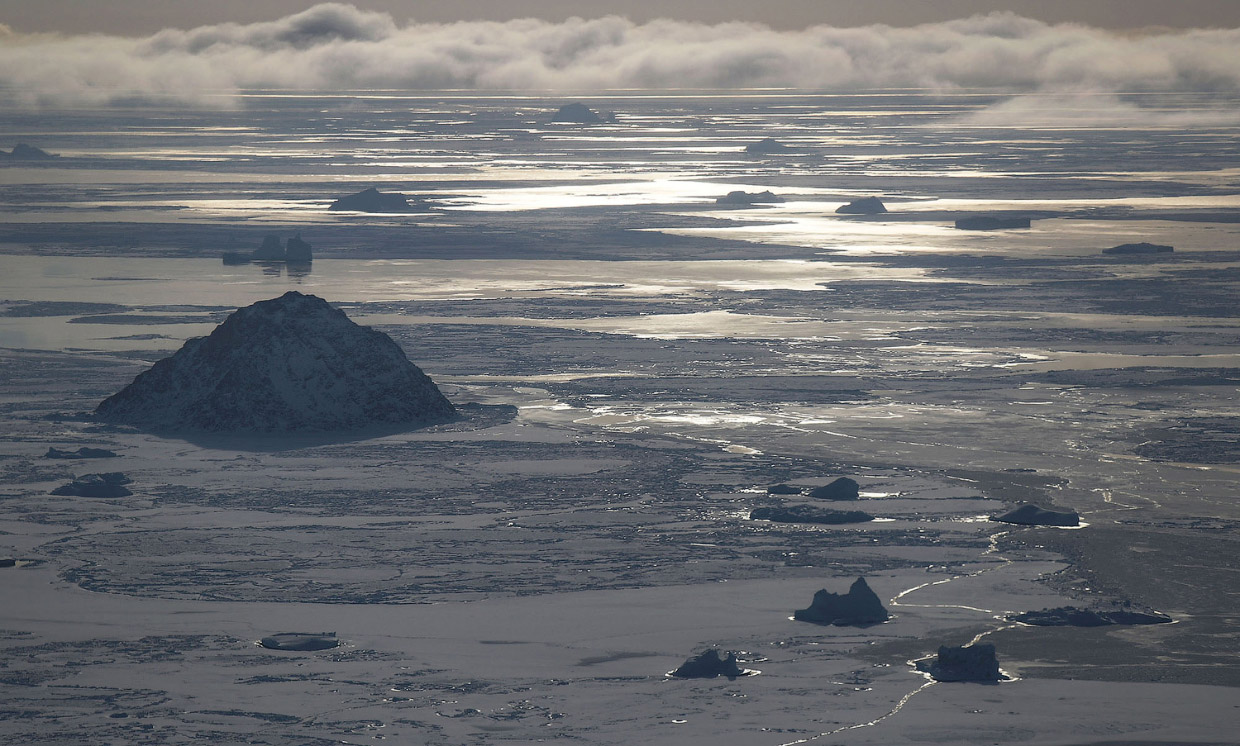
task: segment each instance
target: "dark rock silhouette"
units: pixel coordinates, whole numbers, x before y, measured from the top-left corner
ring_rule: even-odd
[[[100,498],[113,498],[131,496],[132,492],[123,486],[133,481],[121,472],[88,474],[75,478],[72,482],[52,490],[52,495]]]
[[[840,207],[835,212],[839,214],[880,214],[888,211],[883,202],[877,197],[870,196],[856,200]]]
[[[1118,245],[1118,246],[1102,250],[1103,254],[1115,255],[1136,254],[1149,254],[1170,253],[1174,252],[1174,247],[1167,245],[1161,245],[1145,242]]]
[[[1023,525],[1041,525],[1067,527],[1079,526],[1080,522],[1078,513],[1071,511],[1055,511],[1044,509],[1032,504],[1025,504],[1000,516],[993,517],[992,520]]]
[[[1007,616],[1009,620],[1037,626],[1061,626],[1092,627],[1116,625],[1144,625],[1169,623],[1174,620],[1169,616],[1158,612],[1148,611],[1137,611],[1123,608],[1109,609],[1085,609],[1072,606],[1067,606],[1023,613]]]
[[[354,322],[320,298],[291,291],[281,297],[259,302],[234,312],[208,336],[188,340],[177,353],[161,360],[95,409],[100,421],[168,431],[226,432],[336,432],[378,427],[426,425],[455,419],[455,410],[434,384],[389,336]]]
[[[59,157],[58,155],[51,154],[36,147],[21,143],[17,143],[11,152],[0,151],[0,156],[16,160],[47,160]]]
[[[0,568],[8,568],[16,566],[16,558],[0,558]]]
[[[579,103],[572,103],[560,107],[550,121],[557,123],[591,124],[604,122],[604,118],[583,104]]]
[[[292,264],[304,264],[312,262],[312,251],[309,243],[301,239],[299,234],[287,240],[285,254],[285,262]]]
[[[767,488],[767,494],[780,495],[792,495],[801,493],[801,489],[784,483],[772,485]]]
[[[243,265],[251,262],[270,263],[309,264],[313,261],[310,243],[302,240],[299,233],[284,243],[278,235],[266,235],[259,247],[248,254],[237,252],[225,252],[222,257],[224,265]]]
[[[846,594],[835,594],[824,589],[815,593],[810,607],[793,612],[796,620],[828,625],[866,625],[884,622],[889,618],[889,614],[878,597],[869,587],[864,578],[858,578],[851,586]]]
[[[861,511],[840,511],[818,508],[808,505],[794,505],[792,506],[771,506],[755,508],[750,514],[750,520],[764,520],[783,523],[807,523],[833,525],[873,521],[875,517]]]
[[[740,190],[730,192],[726,195],[716,199],[716,204],[725,205],[743,205],[783,203],[785,199],[768,191],[750,193]]]
[[[266,235],[259,247],[250,254],[250,259],[254,261],[270,261],[281,262],[285,260],[285,248],[279,236],[273,235]]]
[[[941,646],[934,661],[927,660],[917,661],[916,665],[917,669],[930,674],[937,682],[995,682],[1003,679],[995,654],[995,647],[991,644],[980,643],[975,645],[957,647]]]
[[[765,138],[762,140],[745,146],[744,151],[749,154],[769,154],[790,152],[793,149],[785,145],[772,138]]]
[[[688,659],[681,666],[671,673],[672,677],[683,678],[714,678],[720,676],[727,676],[730,680],[745,674],[739,666],[734,653],[729,652],[726,658],[721,658],[718,650],[713,648],[707,650],[699,655]]]
[[[340,645],[335,632],[326,633],[278,633],[261,639],[260,643],[262,647],[275,650],[294,651],[314,651],[334,648]]]
[[[845,500],[859,500],[859,483],[847,477],[840,477],[826,485],[815,488],[808,493],[811,498],[840,501]]]
[[[109,458],[118,457],[118,454],[110,450],[85,447],[80,447],[76,451],[62,450],[51,446],[48,451],[44,456],[45,458],[60,459],[88,459]]]
[[[399,193],[383,193],[374,188],[369,188],[359,193],[339,198],[330,205],[328,209],[335,211],[351,211],[373,213],[405,213],[419,210],[419,204],[409,204],[410,197]]]
[[[955,228],[963,230],[974,230],[981,231],[1031,228],[1031,222],[1030,218],[1014,217],[982,216],[971,216],[955,220]]]

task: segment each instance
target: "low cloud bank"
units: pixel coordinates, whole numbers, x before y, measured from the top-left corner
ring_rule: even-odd
[[[729,89],[783,87],[818,90],[852,90],[907,87],[945,90],[984,88],[1011,91],[1125,91],[1240,92],[1240,29],[1173,31],[1142,36],[1121,35],[1078,25],[1050,25],[1006,12],[908,28],[879,26],[778,31],[752,23],[698,24],[668,20],[637,24],[619,17],[553,22],[534,20],[403,25],[385,13],[364,11],[347,4],[327,3],[272,22],[205,26],[188,30],[168,29],[148,37],[26,35],[0,28],[0,102],[27,107],[155,102],[226,106],[244,89],[344,90],[373,88],[498,90],[563,92],[614,89]]]

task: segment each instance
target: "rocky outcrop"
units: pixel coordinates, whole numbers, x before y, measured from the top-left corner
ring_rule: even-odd
[[[16,566],[17,562],[16,558],[0,557],[0,568],[11,568]]]
[[[808,493],[811,498],[838,501],[859,499],[859,484],[853,479],[846,477],[840,477],[828,484],[815,488]]]
[[[917,661],[916,667],[939,682],[995,682],[1003,679],[995,654],[995,647],[990,644],[980,643],[975,645],[958,647],[940,646],[936,659]]]
[[[312,651],[336,648],[339,644],[335,631],[325,633],[278,633],[261,639],[260,643],[262,647],[275,650],[292,651]]]
[[[777,495],[792,495],[801,493],[801,489],[784,483],[772,485],[766,489],[768,494]]]
[[[399,193],[383,193],[374,188],[369,188],[358,193],[339,198],[330,205],[328,209],[334,211],[349,211],[371,213],[405,213],[419,210],[419,204],[409,204],[410,197]]]
[[[70,459],[74,460],[83,459],[113,458],[119,455],[111,450],[85,447],[81,447],[74,451],[58,449],[54,447],[50,447],[44,457],[54,459]]]
[[[790,152],[792,149],[772,138],[765,138],[762,140],[745,146],[744,151],[749,154],[770,154]]]
[[[836,214],[861,214],[868,215],[885,213],[888,211],[883,202],[877,197],[870,196],[853,201],[836,209]]]
[[[1153,611],[1136,611],[1129,608],[1101,609],[1085,609],[1072,606],[1066,606],[1022,613],[1008,616],[1009,620],[1036,626],[1059,626],[1094,627],[1116,625],[1144,625],[1169,623],[1174,620],[1168,615]]]
[[[716,204],[734,206],[744,206],[756,204],[765,204],[784,203],[784,199],[768,190],[761,192],[750,193],[738,189],[716,199]]]
[[[208,336],[189,340],[173,355],[158,362],[121,391],[102,402],[96,409],[97,420],[161,431],[220,432],[341,432],[377,427],[414,426],[454,420],[455,410],[433,383],[389,336],[358,324],[320,298],[291,291],[281,297],[259,302],[234,312]]]
[[[846,594],[835,594],[824,589],[815,593],[810,608],[794,611],[794,619],[818,624],[844,626],[849,625],[865,625],[881,623],[889,619],[889,614],[879,598],[869,587],[864,578],[858,578],[851,586]]]
[[[1031,227],[1031,219],[1022,217],[982,216],[971,216],[955,220],[955,228],[965,230],[985,231],[1009,229],[1026,229]]]
[[[1068,527],[1080,526],[1079,514],[1072,511],[1056,511],[1045,509],[1032,504],[1025,504],[1000,516],[992,517],[994,521],[1023,525],[1038,525]]]
[[[744,670],[740,668],[734,653],[729,652],[726,658],[721,658],[718,650],[713,648],[707,650],[699,655],[688,659],[681,666],[671,673],[671,676],[679,678],[714,678],[720,676],[724,676],[732,679],[744,675]]]
[[[840,511],[818,508],[808,505],[793,505],[791,506],[765,506],[754,509],[750,514],[750,520],[764,520],[783,523],[804,523],[833,525],[873,521],[875,517],[861,511]]]
[[[550,120],[555,123],[593,124],[605,121],[601,116],[583,104],[579,103],[572,103],[560,107]]]
[[[97,498],[111,498],[126,497],[134,494],[123,485],[130,484],[132,480],[120,472],[88,474],[76,478],[71,482],[54,489],[51,494],[62,496],[73,496]]]
[[[1174,253],[1174,247],[1167,245],[1162,245],[1145,242],[1124,244],[1103,250],[1102,254],[1117,255],[1148,254]]]
[[[10,152],[0,151],[0,156],[6,157],[13,160],[37,161],[53,159],[60,156],[51,154],[36,147],[22,143],[18,143]]]

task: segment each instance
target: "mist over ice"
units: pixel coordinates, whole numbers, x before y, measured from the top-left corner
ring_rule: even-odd
[[[1240,30],[1171,30],[1134,36],[1071,24],[1052,25],[1006,12],[904,28],[879,25],[847,28],[819,26],[789,32],[743,22],[708,24],[666,20],[637,23],[616,16],[555,22],[527,19],[500,22],[418,23],[340,3],[325,3],[274,21],[248,24],[227,23],[187,29],[166,29],[148,37],[31,35],[0,28],[0,102],[23,107],[159,103],[201,106],[235,106],[237,93],[248,89],[349,90],[377,88],[560,92],[617,89],[738,89],[767,87],[846,91],[885,88],[1124,93],[1156,90],[1204,93],[1240,89]]]

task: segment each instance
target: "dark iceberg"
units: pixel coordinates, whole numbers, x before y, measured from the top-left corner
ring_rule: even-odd
[[[879,198],[871,196],[859,199],[837,208],[836,214],[879,214],[886,213],[887,209],[884,204]]]
[[[707,650],[699,655],[688,659],[681,666],[671,673],[671,676],[679,678],[714,678],[720,676],[725,676],[730,679],[744,675],[744,670],[740,668],[734,653],[729,652],[726,658],[721,658],[718,650],[713,648]]]
[[[800,494],[801,490],[799,488],[783,483],[773,485],[769,486],[766,490],[768,494],[779,495],[789,495]]]
[[[555,123],[566,123],[589,124],[600,123],[604,121],[602,117],[586,106],[580,103],[573,103],[561,106],[551,120]]]
[[[1168,615],[1152,611],[1136,611],[1124,608],[1108,609],[1084,609],[1070,606],[1039,610],[1007,616],[1009,620],[1036,626],[1060,626],[1093,627],[1116,625],[1144,625],[1169,623],[1174,620]]]
[[[60,157],[56,155],[48,153],[39,148],[22,143],[17,143],[11,152],[0,151],[0,156],[16,160],[46,160]]]
[[[1003,679],[995,654],[995,647],[991,644],[980,643],[971,646],[953,647],[941,646],[935,661],[925,660],[917,661],[916,665],[917,669],[927,673],[938,682],[995,682]]]
[[[824,589],[815,593],[810,608],[794,611],[794,619],[818,624],[844,626],[866,625],[884,622],[889,618],[889,614],[878,597],[869,587],[864,578],[858,578],[851,586],[846,594],[835,594]]]
[[[861,511],[841,511],[817,508],[809,505],[794,505],[792,506],[772,506],[755,508],[750,514],[750,520],[764,520],[783,523],[804,523],[834,525],[852,523],[866,522],[874,520],[873,516]]]
[[[51,494],[62,496],[73,496],[97,498],[114,498],[131,496],[132,492],[124,486],[133,481],[121,472],[88,474],[76,478],[71,482],[54,489]]]
[[[792,149],[772,138],[764,138],[766,139],[745,146],[744,151],[750,154],[767,154],[788,152]]]
[[[335,632],[327,633],[278,633],[261,639],[260,643],[262,647],[275,650],[294,651],[314,651],[334,648],[339,645]]]
[[[337,432],[379,427],[426,425],[455,419],[455,410],[434,384],[389,336],[358,324],[320,298],[291,291],[281,297],[259,302],[234,312],[208,336],[188,340],[179,351],[137,376],[133,382],[101,403],[94,414],[101,421],[165,431],[216,432]]]
[[[1032,227],[1030,218],[1014,217],[980,216],[971,216],[955,220],[955,228],[963,230],[972,230],[983,231],[1009,229],[1024,229]]]
[[[302,264],[311,263],[313,259],[312,254],[311,245],[307,242],[301,239],[299,234],[287,240],[285,251],[285,262],[292,264]]]
[[[283,243],[279,237],[275,235],[266,235],[259,247],[250,254],[250,259],[254,261],[275,261],[277,262],[285,260],[285,249]]]
[[[782,203],[785,199],[768,191],[750,193],[740,190],[730,192],[726,195],[716,199],[716,204],[725,205],[740,205],[765,204]]]
[[[1134,254],[1149,254],[1170,253],[1174,253],[1174,247],[1167,245],[1162,245],[1144,242],[1119,245],[1102,251],[1103,254],[1115,255]]]
[[[312,253],[310,244],[300,238],[300,233],[289,239],[285,244],[278,235],[266,235],[259,247],[250,253],[226,252],[222,256],[224,265],[240,265],[252,262],[285,262],[291,264],[308,264],[312,262]]]
[[[1079,526],[1080,522],[1078,513],[1071,511],[1055,511],[1044,509],[1032,504],[1025,504],[1000,516],[993,517],[992,520],[1023,525],[1039,525],[1069,527]]]
[[[846,477],[840,477],[826,485],[815,488],[808,493],[810,497],[820,499],[841,501],[846,500],[859,500],[859,484],[853,479]]]
[[[370,188],[358,193],[339,198],[330,205],[328,209],[335,211],[349,211],[373,213],[405,213],[419,210],[419,204],[409,204],[410,197],[399,193],[383,193],[374,188]]]
[[[44,456],[45,458],[58,459],[71,459],[75,460],[82,459],[112,458],[119,456],[115,452],[105,449],[101,449],[85,447],[81,447],[74,451],[58,449],[50,446],[48,451]]]

